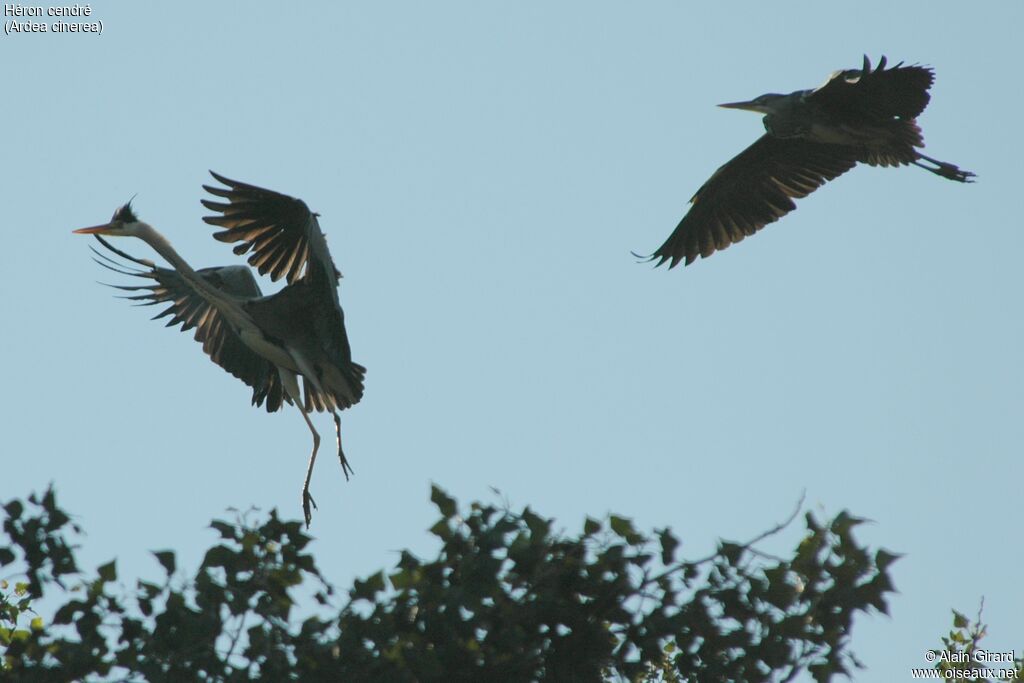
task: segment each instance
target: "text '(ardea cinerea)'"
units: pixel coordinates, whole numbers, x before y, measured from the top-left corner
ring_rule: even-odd
[[[916,165],[946,179],[969,183],[974,174],[920,153],[924,143],[916,118],[926,108],[934,75],[932,68],[899,64],[887,69],[884,55],[875,69],[865,55],[862,68],[835,72],[820,88],[784,94],[766,94],[750,101],[723,104],[718,106],[762,113],[766,134],[717,170],[690,200],[692,206],[665,243],[648,258],[659,266],[668,261],[671,269],[683,260],[687,266],[700,257],[705,258],[752,234],[796,208],[793,199],[806,196],[825,183],[852,169],[859,162],[875,166]]]
[[[285,278],[288,284],[277,293],[263,296],[249,267],[231,266],[193,270],[156,229],[138,219],[129,203],[118,209],[108,223],[73,231],[82,234],[94,234],[108,250],[142,267],[129,269],[95,249],[102,265],[121,273],[151,280],[151,284],[117,287],[137,294],[127,297],[147,304],[170,303],[156,318],[171,316],[168,326],[180,323],[183,331],[196,328],[195,338],[213,361],[252,388],[252,403],[273,413],[286,401],[297,406],[314,438],[302,492],[302,504],[307,527],[311,520],[310,504],[317,507],[308,490],[320,440],[308,413],[322,410],[333,414],[336,429],[338,456],[347,480],[351,470],[342,448],[339,412],[361,401],[366,368],[353,362],[337,288],[341,274],[334,265],[316,215],[299,199],[229,179],[210,172],[224,187],[203,186],[208,192],[227,201],[201,201],[218,215],[204,217],[204,222],[224,228],[213,236],[222,242],[238,242],[233,251],[239,255],[251,252],[248,262],[273,281]],[[148,244],[173,266],[166,269],[148,260],[133,257],[107,243],[100,235],[137,237]]]

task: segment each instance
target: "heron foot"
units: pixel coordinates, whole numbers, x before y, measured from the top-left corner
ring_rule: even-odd
[[[303,488],[302,496],[303,498],[302,506],[307,529],[310,527],[312,515],[311,510],[311,504],[313,509],[319,509],[309,490],[307,486]]]
[[[919,158],[935,165],[936,169],[916,161],[915,160],[914,164],[931,172],[941,177],[964,183],[971,183],[976,175],[972,172],[964,170],[953,164],[945,162],[920,154]]]
[[[348,461],[341,448],[339,442],[338,456],[347,482],[350,478],[350,474],[354,475],[354,471],[351,467]]]
[[[340,419],[336,412],[334,418],[336,426],[336,433],[338,456],[347,482],[350,478],[350,474],[354,475],[354,471],[348,461],[343,451],[342,447],[340,427]]]
[[[972,172],[963,170],[952,164],[942,163],[935,171],[939,176],[952,180],[965,183],[974,182],[970,179],[976,175]]]

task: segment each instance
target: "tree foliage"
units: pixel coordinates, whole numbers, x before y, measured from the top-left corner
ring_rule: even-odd
[[[987,634],[987,625],[981,622],[984,605],[983,599],[976,618],[972,620],[953,609],[953,626],[948,635],[941,637],[943,648],[931,652],[935,662],[934,667],[940,672],[942,680],[954,680],[987,682],[1002,681],[1020,681],[1024,676],[1024,656],[1014,657],[1012,651],[990,651],[983,648],[981,642]]]
[[[154,552],[164,576],[156,581],[119,582],[113,560],[86,574],[76,566],[73,542],[82,532],[57,504],[53,491],[6,503],[0,566],[24,579],[0,588],[0,679],[15,681],[254,681],[321,680],[425,681],[439,680],[564,681],[789,681],[805,670],[822,682],[859,666],[849,647],[854,615],[874,609],[885,613],[893,587],[887,570],[897,556],[882,550],[870,552],[855,541],[852,531],[861,520],[843,512],[826,522],[805,514],[806,532],[790,558],[773,557],[758,548],[782,524],[748,543],[720,542],[715,553],[700,559],[680,559],[680,540],[668,529],[640,532],[627,517],[587,518],[579,535],[554,531],[553,521],[532,511],[474,503],[461,512],[457,502],[436,486],[430,496],[441,516],[430,529],[441,545],[436,557],[426,560],[403,551],[395,567],[354,582],[344,597],[319,573],[300,522],[251,513],[211,524],[221,539],[208,550],[194,577],[178,570],[174,551]],[[63,600],[47,622],[33,613],[31,600]],[[311,595],[317,604],[297,605],[298,594]]]

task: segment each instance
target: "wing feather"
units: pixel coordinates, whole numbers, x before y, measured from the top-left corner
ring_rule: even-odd
[[[168,303],[153,319],[168,317],[167,327],[181,325],[182,332],[195,328],[194,339],[202,344],[204,352],[219,366],[252,388],[252,403],[258,407],[265,403],[268,413],[278,410],[287,398],[276,369],[270,362],[253,352],[224,321],[219,312],[202,297],[174,270],[157,266],[150,261],[136,258],[114,247],[101,237],[96,235],[102,246],[116,254],[145,268],[128,270],[100,264],[123,274],[151,280],[153,284],[139,285],[111,285],[120,290],[138,293],[128,297],[145,305]],[[199,269],[198,274],[219,289],[239,297],[259,297],[260,290],[248,268],[241,266]],[[118,263],[95,249],[95,253],[111,263]]]
[[[803,198],[828,181],[851,169],[856,163],[855,151],[847,147],[808,142],[798,139],[779,139],[766,134],[714,173],[691,199],[692,206],[668,239],[650,258],[659,266],[668,262],[671,269],[683,260],[687,266],[699,257],[705,258],[748,236],[796,208],[793,198]]]
[[[308,260],[308,246],[312,230],[318,230],[314,215],[302,200],[269,190],[229,179],[211,171],[211,175],[227,188],[205,185],[204,189],[213,195],[229,200],[225,202],[202,199],[202,205],[220,215],[203,217],[205,222],[225,229],[213,234],[217,240],[225,242],[241,242],[232,250],[239,255],[252,251],[248,261],[263,275],[269,274],[273,282],[285,277],[290,284],[302,277]]]
[[[903,119],[914,119],[925,109],[930,99],[929,90],[934,81],[934,71],[929,67],[917,65],[904,66],[901,62],[890,68],[886,68],[887,61],[884,55],[873,70],[870,61],[865,54],[862,68],[837,72],[823,85],[809,94],[807,101],[821,107],[838,120],[848,115],[859,120],[866,118],[884,121],[897,117]]]

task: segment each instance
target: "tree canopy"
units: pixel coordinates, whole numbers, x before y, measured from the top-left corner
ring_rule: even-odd
[[[53,490],[6,503],[0,558],[5,580],[0,589],[0,679],[14,681],[281,681],[285,680],[462,681],[644,681],[790,681],[804,671],[824,682],[860,666],[849,646],[856,613],[885,611],[893,589],[888,570],[897,555],[860,546],[852,533],[861,520],[844,511],[827,521],[805,513],[805,533],[788,558],[764,553],[763,542],[783,524],[748,542],[720,541],[714,553],[698,559],[680,558],[680,540],[668,528],[643,533],[626,517],[587,518],[578,534],[555,531],[553,521],[531,510],[475,502],[464,508],[437,486],[430,494],[440,516],[430,528],[440,545],[436,557],[424,559],[404,550],[396,566],[363,578],[340,592],[319,571],[300,521],[252,511],[210,524],[220,536],[193,575],[179,568],[173,550],[153,553],[163,575],[157,580],[119,580],[115,560],[86,573],[79,568],[74,551],[82,530],[58,504]],[[61,601],[50,619],[35,614],[31,604],[44,596]],[[299,605],[298,595],[313,595],[314,604]]]

